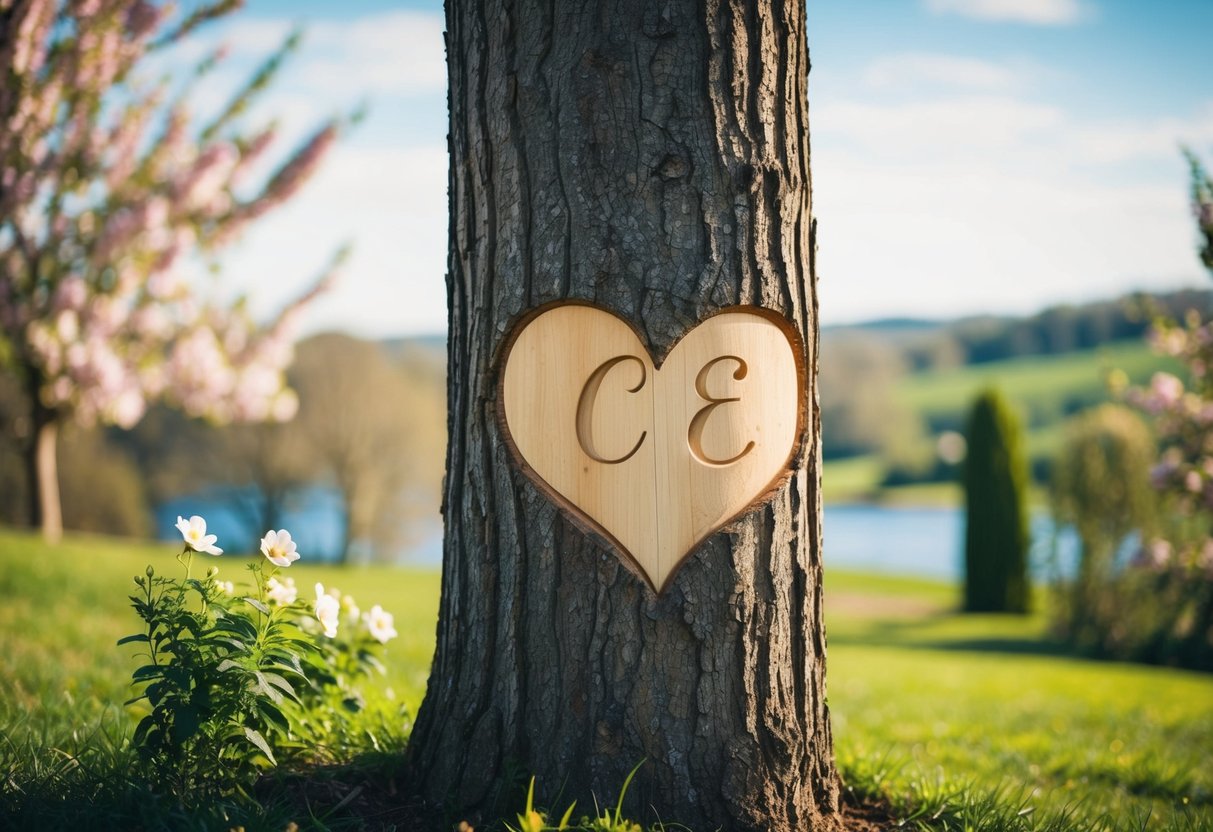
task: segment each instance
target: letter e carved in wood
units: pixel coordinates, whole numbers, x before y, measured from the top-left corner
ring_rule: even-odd
[[[805,401],[802,349],[792,326],[771,313],[753,307],[734,307],[704,320],[677,343],[658,368],[630,325],[608,311],[576,302],[550,306],[523,320],[508,343],[498,400],[508,440],[527,473],[582,521],[606,534],[659,592],[682,561],[708,536],[757,505],[789,472],[804,433]]]

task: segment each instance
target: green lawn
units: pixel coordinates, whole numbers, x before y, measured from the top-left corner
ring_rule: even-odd
[[[1164,669],[1092,662],[1068,657],[1046,638],[1043,617],[962,616],[952,613],[955,588],[927,581],[831,572],[825,581],[829,639],[829,694],[837,753],[845,779],[861,791],[880,793],[907,817],[915,811],[933,813],[997,793],[993,804],[1026,828],[1048,828],[1047,819],[1068,811],[1067,820],[1051,828],[1213,829],[1213,677]],[[68,769],[85,748],[104,748],[117,761],[130,718],[121,709],[133,660],[113,643],[135,627],[125,599],[132,577],[150,561],[166,571],[175,568],[173,546],[79,537],[51,549],[25,534],[0,531],[0,794],[57,765]],[[433,571],[308,567],[303,561],[289,571],[306,591],[316,579],[355,595],[364,607],[378,602],[394,613],[400,637],[389,645],[387,686],[414,710],[423,693],[437,612],[438,575]],[[240,575],[239,558],[216,559],[227,579]],[[931,829],[953,816],[944,810]]]
[[[1040,816],[1070,809],[1093,826],[1102,814],[1130,829],[1135,818],[1147,828],[1213,828],[1213,676],[1169,669],[1092,661],[1071,657],[1048,638],[1045,616],[961,615],[954,613],[955,590],[929,582],[828,574],[825,582],[829,641],[829,693],[840,766],[858,780],[878,779],[891,794],[928,796],[932,790],[948,793],[972,784],[985,791],[997,790]]]

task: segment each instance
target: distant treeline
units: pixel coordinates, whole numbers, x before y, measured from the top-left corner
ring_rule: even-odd
[[[875,454],[890,472],[905,472],[915,482],[939,467],[933,442],[940,431],[960,429],[967,402],[949,402],[946,407],[931,407],[903,395],[906,381],[967,366],[1031,357],[1059,357],[1119,342],[1141,341],[1152,320],[1160,314],[1180,319],[1191,308],[1208,315],[1213,304],[1213,292],[1191,290],[1155,295],[1139,294],[1081,305],[1052,307],[1027,317],[971,317],[948,321],[888,320],[824,329],[819,385],[823,427],[823,455],[828,461]],[[1082,389],[1060,390],[1044,375],[1051,386],[1030,402],[1018,402],[1031,429],[1045,428],[1108,397],[1102,380],[1095,378],[1094,373]]]
[[[978,316],[942,322],[908,320],[892,320],[828,329],[825,336],[865,333],[893,341],[900,349],[911,372],[945,367],[994,362],[1016,357],[1060,354],[1093,348],[1113,341],[1142,337],[1155,316],[1161,314],[1181,318],[1186,310],[1195,309],[1206,315],[1213,309],[1213,292],[1202,290],[1184,290],[1163,294],[1134,294],[1115,299],[1084,304],[1054,306],[1027,317]]]

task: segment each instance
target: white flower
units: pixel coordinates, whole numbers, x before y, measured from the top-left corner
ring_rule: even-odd
[[[297,598],[297,588],[293,578],[286,578],[284,583],[280,581],[275,577],[270,577],[266,584],[266,594],[276,605],[283,606],[293,603]]]
[[[392,614],[384,611],[380,605],[374,605],[369,612],[362,616],[367,626],[371,636],[382,644],[397,636],[397,632],[394,628],[394,619]]]
[[[187,546],[194,551],[214,555],[221,555],[223,550],[214,545],[217,539],[216,535],[206,535],[206,520],[200,516],[195,515],[190,517],[188,521],[179,516],[176,523],[176,528],[180,531]]]
[[[216,585],[221,592],[229,596],[234,595],[235,589],[233,582],[229,581],[217,581]]]
[[[300,557],[296,550],[296,543],[292,540],[289,532],[285,529],[277,531],[269,530],[261,541],[260,550],[270,562],[280,567],[287,567]]]
[[[316,596],[314,610],[316,617],[324,628],[326,636],[330,637],[336,636],[340,610],[340,602],[331,595],[325,592],[323,584],[317,582],[315,586]]]

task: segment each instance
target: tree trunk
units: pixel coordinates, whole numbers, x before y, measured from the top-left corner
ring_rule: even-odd
[[[575,798],[581,813],[616,797],[630,768],[645,759],[625,805],[700,829],[789,830],[832,828],[838,821],[838,788],[825,695],[816,373],[818,342],[806,92],[808,65],[803,3],[728,0],[563,0],[557,3],[447,0],[447,47],[450,79],[449,440],[444,498],[445,546],[437,652],[409,751],[413,775],[427,799],[452,811],[491,820],[518,809],[517,791],[534,774],[541,803],[562,809]],[[602,536],[585,532],[513,463],[496,416],[502,344],[521,317],[541,304],[566,299],[590,301],[630,321],[657,362],[696,324],[723,308],[745,304],[770,310],[794,327],[803,346],[809,404],[806,436],[790,477],[765,502],[701,544],[657,595]]]
[[[36,417],[26,462],[31,511],[31,526],[41,529],[43,539],[50,544],[61,541],[63,531],[61,505],[57,469],[57,440],[59,423],[52,415],[46,418],[44,413],[42,418]]]
[[[42,377],[31,370],[27,385],[30,396],[31,433],[24,451],[30,527],[41,529],[43,539],[49,543],[57,543],[62,539],[63,526],[57,466],[57,441],[60,421],[59,414],[44,405],[40,399]]]

